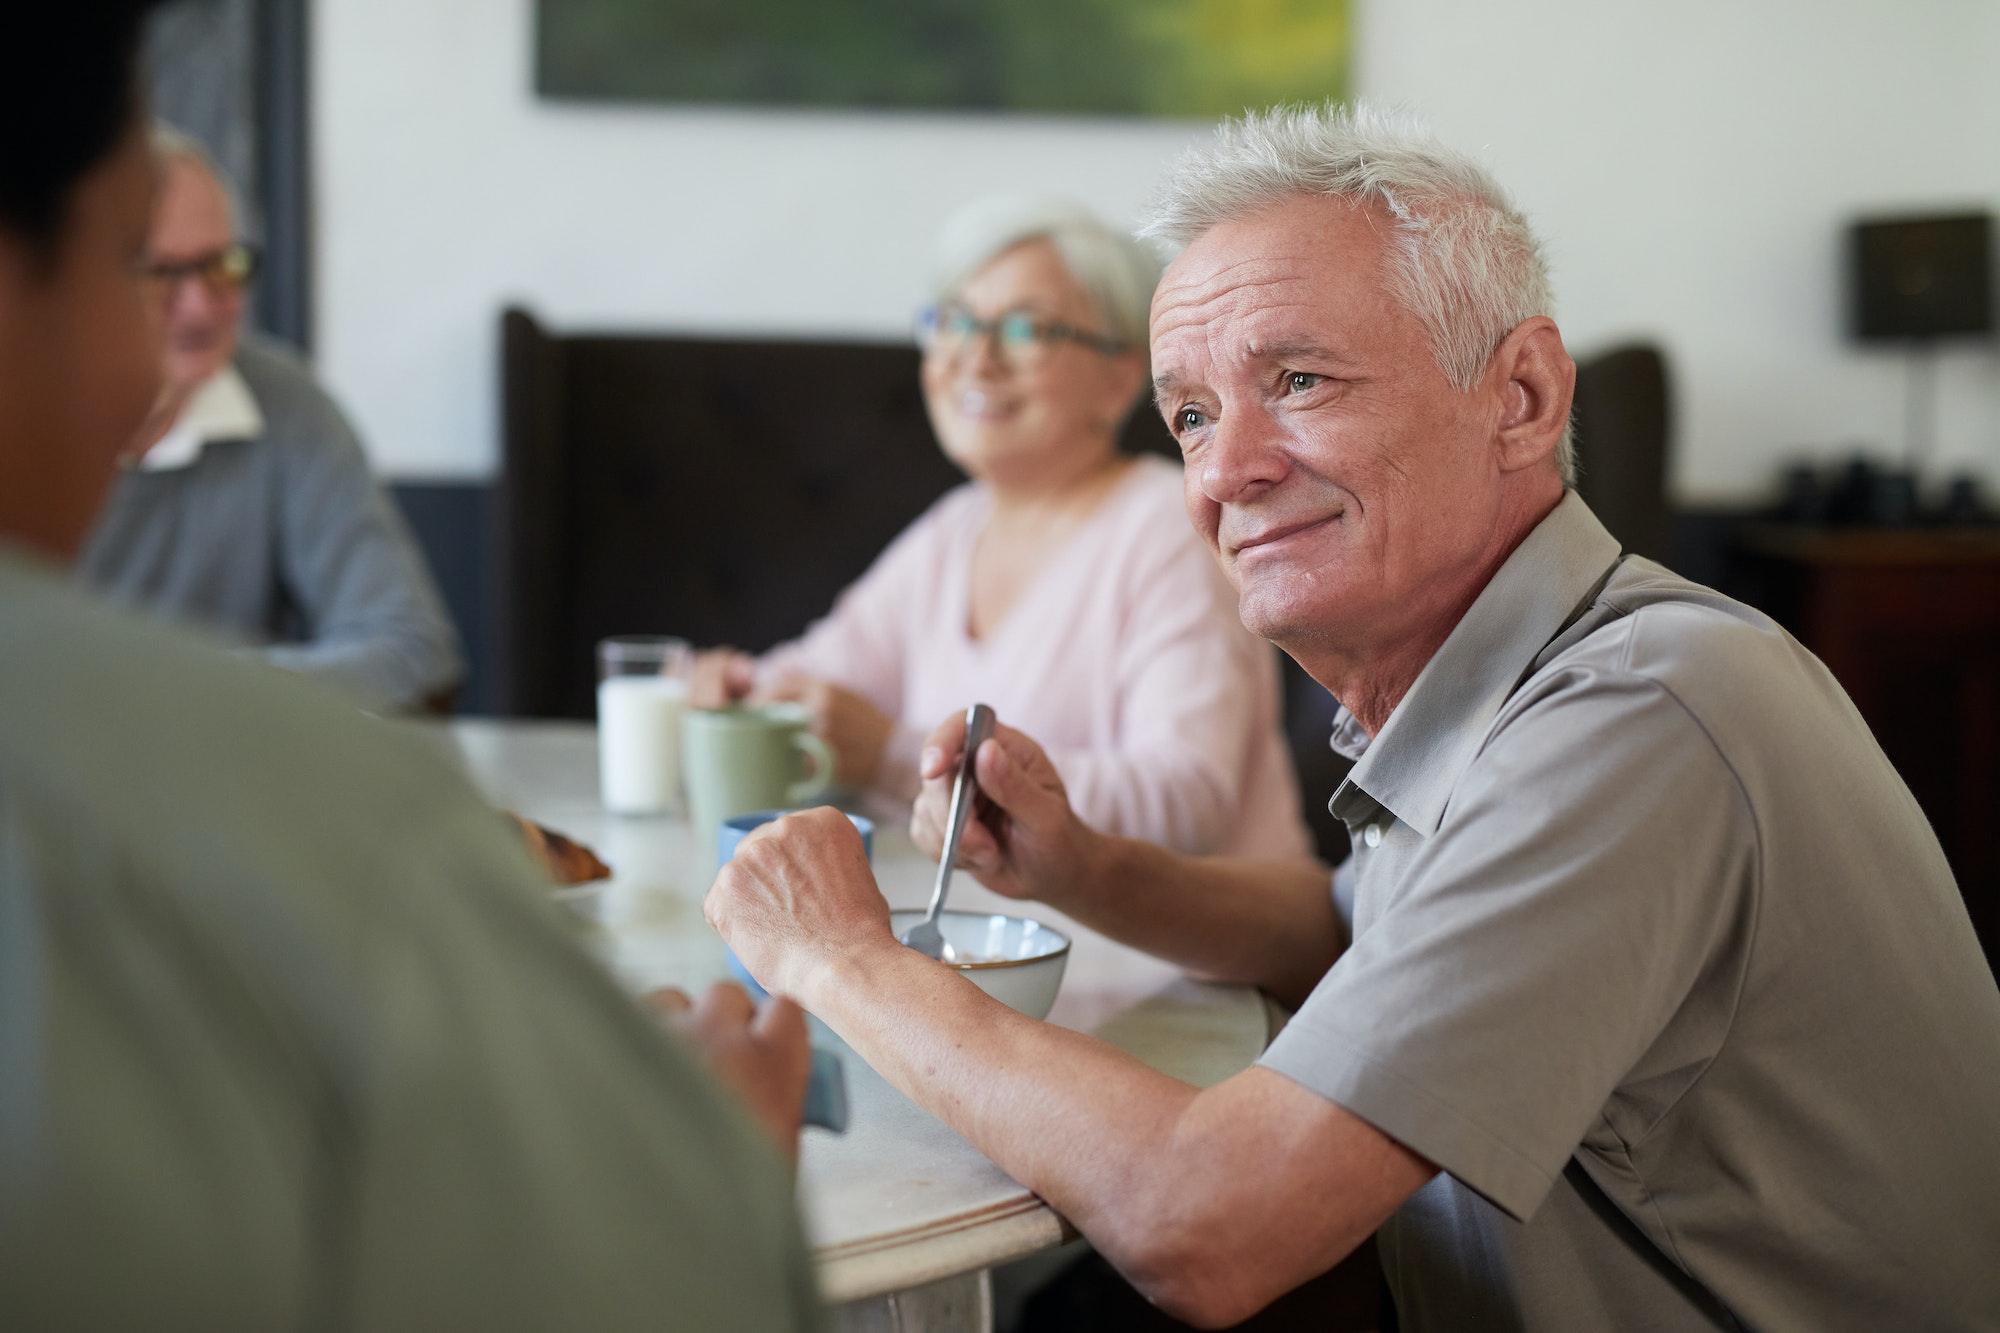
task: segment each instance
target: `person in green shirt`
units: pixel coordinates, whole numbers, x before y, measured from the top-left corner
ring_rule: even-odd
[[[0,1327],[87,1329],[441,1328],[786,1330],[813,1326],[817,1306],[784,1156],[794,1151],[809,1057],[801,1014],[786,1002],[758,1011],[734,988],[657,1001],[677,1039],[620,992],[561,926],[520,849],[466,783],[423,745],[280,673],[90,603],[64,574],[155,391],[161,353],[139,270],[157,180],[133,73],[143,2],[91,0],[66,6],[0,6]]]

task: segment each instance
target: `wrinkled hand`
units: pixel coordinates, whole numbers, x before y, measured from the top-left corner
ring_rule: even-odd
[[[815,978],[826,964],[883,946],[900,949],[889,929],[889,907],[877,886],[859,833],[846,815],[828,806],[787,815],[749,833],[739,844],[704,898],[704,915],[751,974],[771,993],[792,996],[811,1008]]]
[[[886,745],[896,723],[863,695],[832,682],[788,674],[759,698],[768,700],[800,703],[808,710],[811,730],[827,742],[836,755],[836,782],[851,790],[866,790],[874,784]]]
[[[698,1048],[712,1073],[751,1111],[787,1160],[795,1162],[812,1057],[803,1012],[790,1000],[776,996],[758,1009],[743,988],[729,981],[712,984],[698,1005],[679,989],[665,988],[650,993],[644,998],[666,1027],[681,1034]]]
[[[748,697],[755,687],[756,661],[751,656],[731,648],[724,647],[700,651],[696,655],[689,682],[688,702],[691,707],[711,710],[727,707]]]
[[[974,807],[976,817],[962,832],[957,863],[991,890],[1011,898],[1030,898],[1056,903],[1068,892],[1100,840],[1071,810],[1062,781],[1042,749],[1024,734],[996,721],[993,735],[981,746],[974,763],[979,790]],[[928,737],[919,766],[923,784],[912,814],[911,835],[917,846],[932,858],[941,854],[965,732],[964,714],[949,718]]]

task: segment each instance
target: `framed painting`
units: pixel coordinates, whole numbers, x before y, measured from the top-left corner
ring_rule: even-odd
[[[798,107],[955,109],[1041,113],[1209,118],[1283,101],[1343,98],[1347,91],[1350,39],[1348,0],[536,0],[536,76],[538,92],[549,98]]]

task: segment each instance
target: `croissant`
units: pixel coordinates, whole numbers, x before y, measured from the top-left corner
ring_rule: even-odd
[[[589,848],[556,831],[508,811],[508,816],[514,823],[531,858],[557,885],[576,885],[608,877],[613,872]]]

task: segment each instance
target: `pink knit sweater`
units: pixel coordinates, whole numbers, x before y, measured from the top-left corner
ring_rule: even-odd
[[[943,496],[896,539],[805,635],[764,655],[759,670],[767,680],[791,670],[837,682],[862,694],[897,721],[877,787],[905,813],[918,787],[917,764],[923,740],[943,719],[979,700],[1044,747],[1061,775],[1078,815],[1097,829],[1156,842],[1183,852],[1305,859],[1312,854],[1281,729],[1275,650],[1240,626],[1235,596],[1185,517],[1179,468],[1164,459],[1143,458],[1044,566],[1002,622],[981,640],[968,634],[971,557],[992,502],[984,486],[971,482]]]

